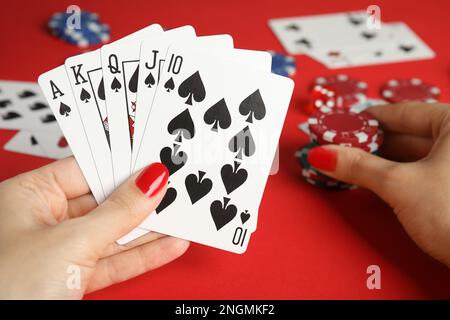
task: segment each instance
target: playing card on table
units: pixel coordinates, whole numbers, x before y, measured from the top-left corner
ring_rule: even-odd
[[[47,155],[44,151],[41,143],[36,137],[33,133],[26,131],[20,131],[14,135],[14,137],[9,140],[4,146],[5,150],[14,152],[36,156],[43,157],[47,157]]]
[[[144,133],[136,164],[136,170],[152,162],[162,162],[168,167],[170,175],[167,193],[157,210],[146,219],[144,228],[238,253],[245,252],[251,233],[255,230],[259,205],[275,152],[293,88],[292,80],[238,64],[231,59],[221,59],[205,51],[199,51],[191,46],[174,46],[169,49],[160,82],[161,84],[173,77],[174,88],[168,92],[163,86],[158,86],[149,120],[151,124]],[[171,60],[183,61],[181,66],[166,63]],[[177,68],[178,72],[174,73],[172,68]]]
[[[285,48],[291,54],[312,53],[318,50],[325,50],[331,47],[340,48],[348,46],[353,46],[364,45],[373,41],[378,38],[378,34],[377,30],[369,30],[366,25],[368,14],[364,11],[356,11],[352,12],[348,12],[296,17],[271,19],[268,24]]]
[[[45,130],[50,131],[54,130],[59,131],[55,118],[46,101],[38,84],[33,82],[11,81],[0,80],[0,129],[11,129],[18,130],[23,129],[29,131]]]
[[[375,43],[369,50],[355,49],[349,52],[348,54],[351,65],[355,66],[408,61],[435,58],[435,53],[420,38],[404,23],[390,23],[388,24],[383,24],[381,32],[382,30],[390,34],[388,42],[379,43]]]
[[[85,134],[85,129],[81,120],[76,101],[73,95],[69,80],[64,65],[62,65],[39,76],[39,84],[53,112],[64,135],[67,140],[80,167],[95,198],[97,203],[101,203],[105,199],[105,195],[92,154],[90,145]]]
[[[119,185],[130,175],[131,169],[131,155],[132,149],[137,90],[138,84],[139,60],[141,42],[147,39],[151,39],[156,36],[163,33],[162,26],[154,24],[101,48],[102,67],[108,118],[109,133],[115,186]]]

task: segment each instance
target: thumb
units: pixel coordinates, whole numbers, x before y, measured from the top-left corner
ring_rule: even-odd
[[[136,227],[152,212],[156,209],[165,194],[169,173],[166,167],[160,163],[153,163],[148,166],[138,173],[130,177],[123,183],[100,205],[83,218],[83,231],[91,242],[101,248],[106,245],[115,241]]]
[[[308,161],[314,168],[327,175],[338,180],[357,185],[370,189],[379,195],[380,197],[389,202],[389,195],[395,194],[394,190],[398,184],[396,183],[397,177],[396,170],[399,165],[398,163],[384,159],[358,148],[354,148],[335,145],[317,146],[308,152]]]

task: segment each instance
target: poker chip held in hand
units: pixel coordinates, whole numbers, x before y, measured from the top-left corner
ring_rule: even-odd
[[[48,26],[52,34],[68,43],[76,45],[80,47],[88,47],[88,46],[107,42],[110,38],[110,30],[108,25],[101,22],[97,14],[84,11],[82,11],[77,18],[76,13],[67,13],[59,12],[54,14],[48,22]]]
[[[435,86],[425,82],[418,78],[413,78],[411,79],[394,79],[390,80],[382,86],[381,93],[382,97],[390,102],[395,103],[410,101],[417,101],[430,103],[437,102],[440,95],[440,89]]]
[[[272,64],[271,69],[272,73],[274,73],[283,76],[292,76],[294,75],[296,71],[296,67],[295,60],[293,57],[289,56],[273,51],[269,51],[269,52],[272,56]]]
[[[306,182],[315,186],[322,187],[333,190],[346,190],[354,188],[354,186],[343,182],[338,181],[323,174],[318,171],[311,166],[308,161],[308,152],[313,148],[318,146],[318,144],[314,142],[310,142],[309,144],[301,148],[296,151],[295,155],[302,169],[301,173]]]
[[[324,187],[330,189],[353,189],[353,186],[326,176],[315,169],[308,163],[308,154],[309,150],[319,145],[334,144],[349,147],[355,147],[376,155],[383,141],[383,132],[379,128],[378,121],[369,114],[363,111],[357,113],[344,109],[340,109],[323,107],[308,119],[309,134],[311,142],[307,145],[297,151],[295,155],[299,162],[302,168],[302,175],[305,181],[316,186]]]

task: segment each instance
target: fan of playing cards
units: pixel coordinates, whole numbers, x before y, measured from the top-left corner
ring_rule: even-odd
[[[259,206],[274,156],[294,85],[292,79],[271,74],[271,56],[269,52],[235,49],[230,35],[197,36],[190,25],[164,32],[160,25],[154,24],[97,50],[68,58],[64,64],[39,76],[39,83],[96,199],[100,203],[131,174],[154,162],[166,164],[170,174],[168,190],[159,207],[140,226],[117,242],[126,243],[150,231],[154,231],[238,253],[244,252],[257,225]]]

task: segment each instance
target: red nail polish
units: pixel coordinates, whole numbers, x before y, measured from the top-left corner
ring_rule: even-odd
[[[146,167],[140,174],[135,181],[136,186],[149,198],[158,193],[166,184],[168,180],[169,174],[168,170],[164,164],[160,163],[153,163]]]
[[[332,172],[336,170],[337,160],[337,151],[322,147],[315,147],[308,152],[308,162],[314,167],[321,170]]]

